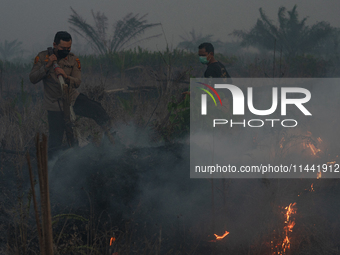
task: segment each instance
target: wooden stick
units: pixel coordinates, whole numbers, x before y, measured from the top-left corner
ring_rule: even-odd
[[[42,235],[40,223],[38,210],[37,203],[34,186],[34,180],[33,173],[31,165],[29,153],[27,151],[26,156],[26,157],[28,165],[30,178],[32,195],[33,195],[33,199],[35,215],[37,227],[38,237],[41,254],[41,255],[45,255],[45,252],[43,242],[43,237]]]
[[[212,177],[211,181],[211,185],[212,197],[212,231],[214,234],[215,228],[215,210],[214,195],[214,180]]]
[[[42,144],[41,142],[42,148],[41,153],[43,172],[45,191],[45,195],[46,215],[46,253],[50,255],[50,254],[53,255],[53,239],[52,224],[51,211],[50,202],[49,191],[48,170],[48,166],[47,145],[47,138],[45,134],[42,134]]]
[[[76,143],[72,126],[71,115],[71,111],[70,106],[71,108],[69,92],[68,87],[66,84],[64,84],[63,89],[64,96],[63,105],[63,110],[65,127],[66,135],[67,140],[70,147],[74,147],[76,144]]]
[[[42,167],[41,154],[40,141],[40,137],[39,133],[37,133],[36,138],[36,151],[37,157],[38,175],[39,179],[40,197],[41,206],[42,224],[42,231],[43,249],[42,249],[45,254],[46,248],[46,227],[45,229],[46,223],[44,222],[46,222],[45,195],[45,189],[43,179]]]
[[[127,90],[124,88],[117,88],[119,89],[105,90],[103,90],[107,93],[110,93],[122,91]]]

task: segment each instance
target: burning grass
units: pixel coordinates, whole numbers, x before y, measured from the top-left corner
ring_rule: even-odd
[[[81,134],[90,144],[82,149],[69,151],[62,155],[50,170],[53,177],[51,184],[54,254],[194,254],[198,255],[235,254],[337,254],[339,229],[337,214],[340,205],[337,198],[340,192],[339,180],[322,179],[322,172],[316,174],[315,179],[274,180],[270,179],[254,180],[190,180],[188,176],[188,146],[170,139],[170,135],[166,134],[168,144],[156,143],[164,139],[164,131],[171,132],[167,105],[172,95],[176,95],[176,100],[182,100],[181,92],[188,84],[188,76],[180,77],[187,69],[170,70],[169,65],[156,70],[144,67],[127,70],[117,75],[113,74],[106,80],[104,74],[97,74],[93,77],[84,75],[82,92],[91,98],[100,101],[121,132],[116,150],[102,141],[102,132],[93,121],[84,118],[77,121]],[[0,101],[1,155],[1,232],[1,254],[35,254],[39,248],[31,201],[31,192],[27,184],[28,174],[22,152],[27,149],[34,155],[34,136],[36,132],[47,133],[47,117],[42,107],[41,90],[33,94],[31,85],[24,81],[23,90],[17,90],[16,101],[9,97]],[[321,158],[330,164],[335,164],[337,154],[329,139],[317,136],[313,128],[293,134],[277,131],[271,152],[273,157],[285,158],[297,152],[317,161]],[[264,72],[270,70],[270,63],[258,62],[247,65],[236,62],[230,72],[233,77],[249,75],[262,77]],[[252,141],[254,150],[262,147],[265,140],[254,134]],[[133,90],[147,84],[155,89]],[[201,70],[197,68],[193,72],[199,75]],[[124,88],[119,92],[104,92]],[[136,131],[127,132],[132,125]],[[149,130],[155,131],[148,138]]]

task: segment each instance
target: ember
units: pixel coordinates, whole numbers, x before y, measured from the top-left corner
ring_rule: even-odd
[[[318,172],[317,175],[317,179],[320,179],[322,174],[322,172]]]
[[[116,238],[115,237],[111,237],[110,242],[110,247],[109,254],[112,255],[119,255],[119,253],[117,252],[113,252],[112,249],[114,248],[111,247],[114,243],[116,240]]]
[[[310,143],[309,142],[306,146],[310,148],[313,154],[314,155],[315,155],[322,150],[316,148],[314,144]]]
[[[216,238],[216,240],[221,240],[222,239],[230,233],[228,231],[224,231],[226,232],[221,236],[220,236],[216,234],[214,234]]]
[[[286,211],[285,215],[286,219],[285,221],[286,225],[284,228],[284,230],[285,238],[282,244],[283,252],[286,252],[286,249],[290,249],[290,241],[288,236],[290,231],[291,233],[293,228],[295,224],[295,222],[291,220],[290,221],[291,214],[295,214],[296,212],[296,211],[293,207],[297,204],[295,203],[288,205],[290,206],[285,207]]]
[[[282,255],[287,253],[285,252],[289,249],[290,249],[291,240],[289,236],[292,231],[292,230],[295,225],[295,221],[291,219],[291,215],[296,213],[296,209],[293,207],[297,204],[295,203],[290,203],[289,206],[285,207],[285,211],[286,210],[284,214],[285,216],[285,222],[284,220],[285,225],[283,229],[283,231],[282,235],[283,239],[282,244],[275,245],[272,255]],[[273,241],[270,242],[273,244]],[[279,250],[276,249],[279,248]]]
[[[115,243],[115,237],[111,237],[110,241],[110,245],[111,247],[114,241]]]
[[[280,141],[280,147],[282,150],[283,146],[283,143],[285,140],[283,136],[282,139]]]
[[[317,140],[315,141],[312,137],[311,138],[312,134],[310,131],[307,131],[307,135],[308,137],[309,135],[310,139],[309,138],[307,143],[306,141],[303,145],[304,145],[304,147],[310,148],[311,151],[313,155],[315,155],[319,152],[321,152],[321,150],[317,148],[317,146],[316,141],[320,144],[321,143],[324,141],[319,137],[315,139]]]

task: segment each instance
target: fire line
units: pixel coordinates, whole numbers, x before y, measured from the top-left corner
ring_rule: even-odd
[[[111,247],[114,241],[115,243],[115,237],[111,237],[110,241],[110,245]]]
[[[220,236],[216,234],[214,234],[216,238],[216,240],[221,240],[222,239],[230,233],[228,231],[224,231],[226,232],[221,236]]]

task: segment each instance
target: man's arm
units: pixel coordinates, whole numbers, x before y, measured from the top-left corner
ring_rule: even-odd
[[[80,86],[81,82],[81,69],[80,62],[78,58],[75,59],[75,64],[73,66],[71,74],[67,77],[66,82],[69,85],[75,88],[78,88]]]
[[[39,53],[35,58],[33,66],[31,71],[29,75],[29,78],[32,83],[35,84],[42,80],[49,72],[49,68],[46,67],[47,62],[40,58]]]

